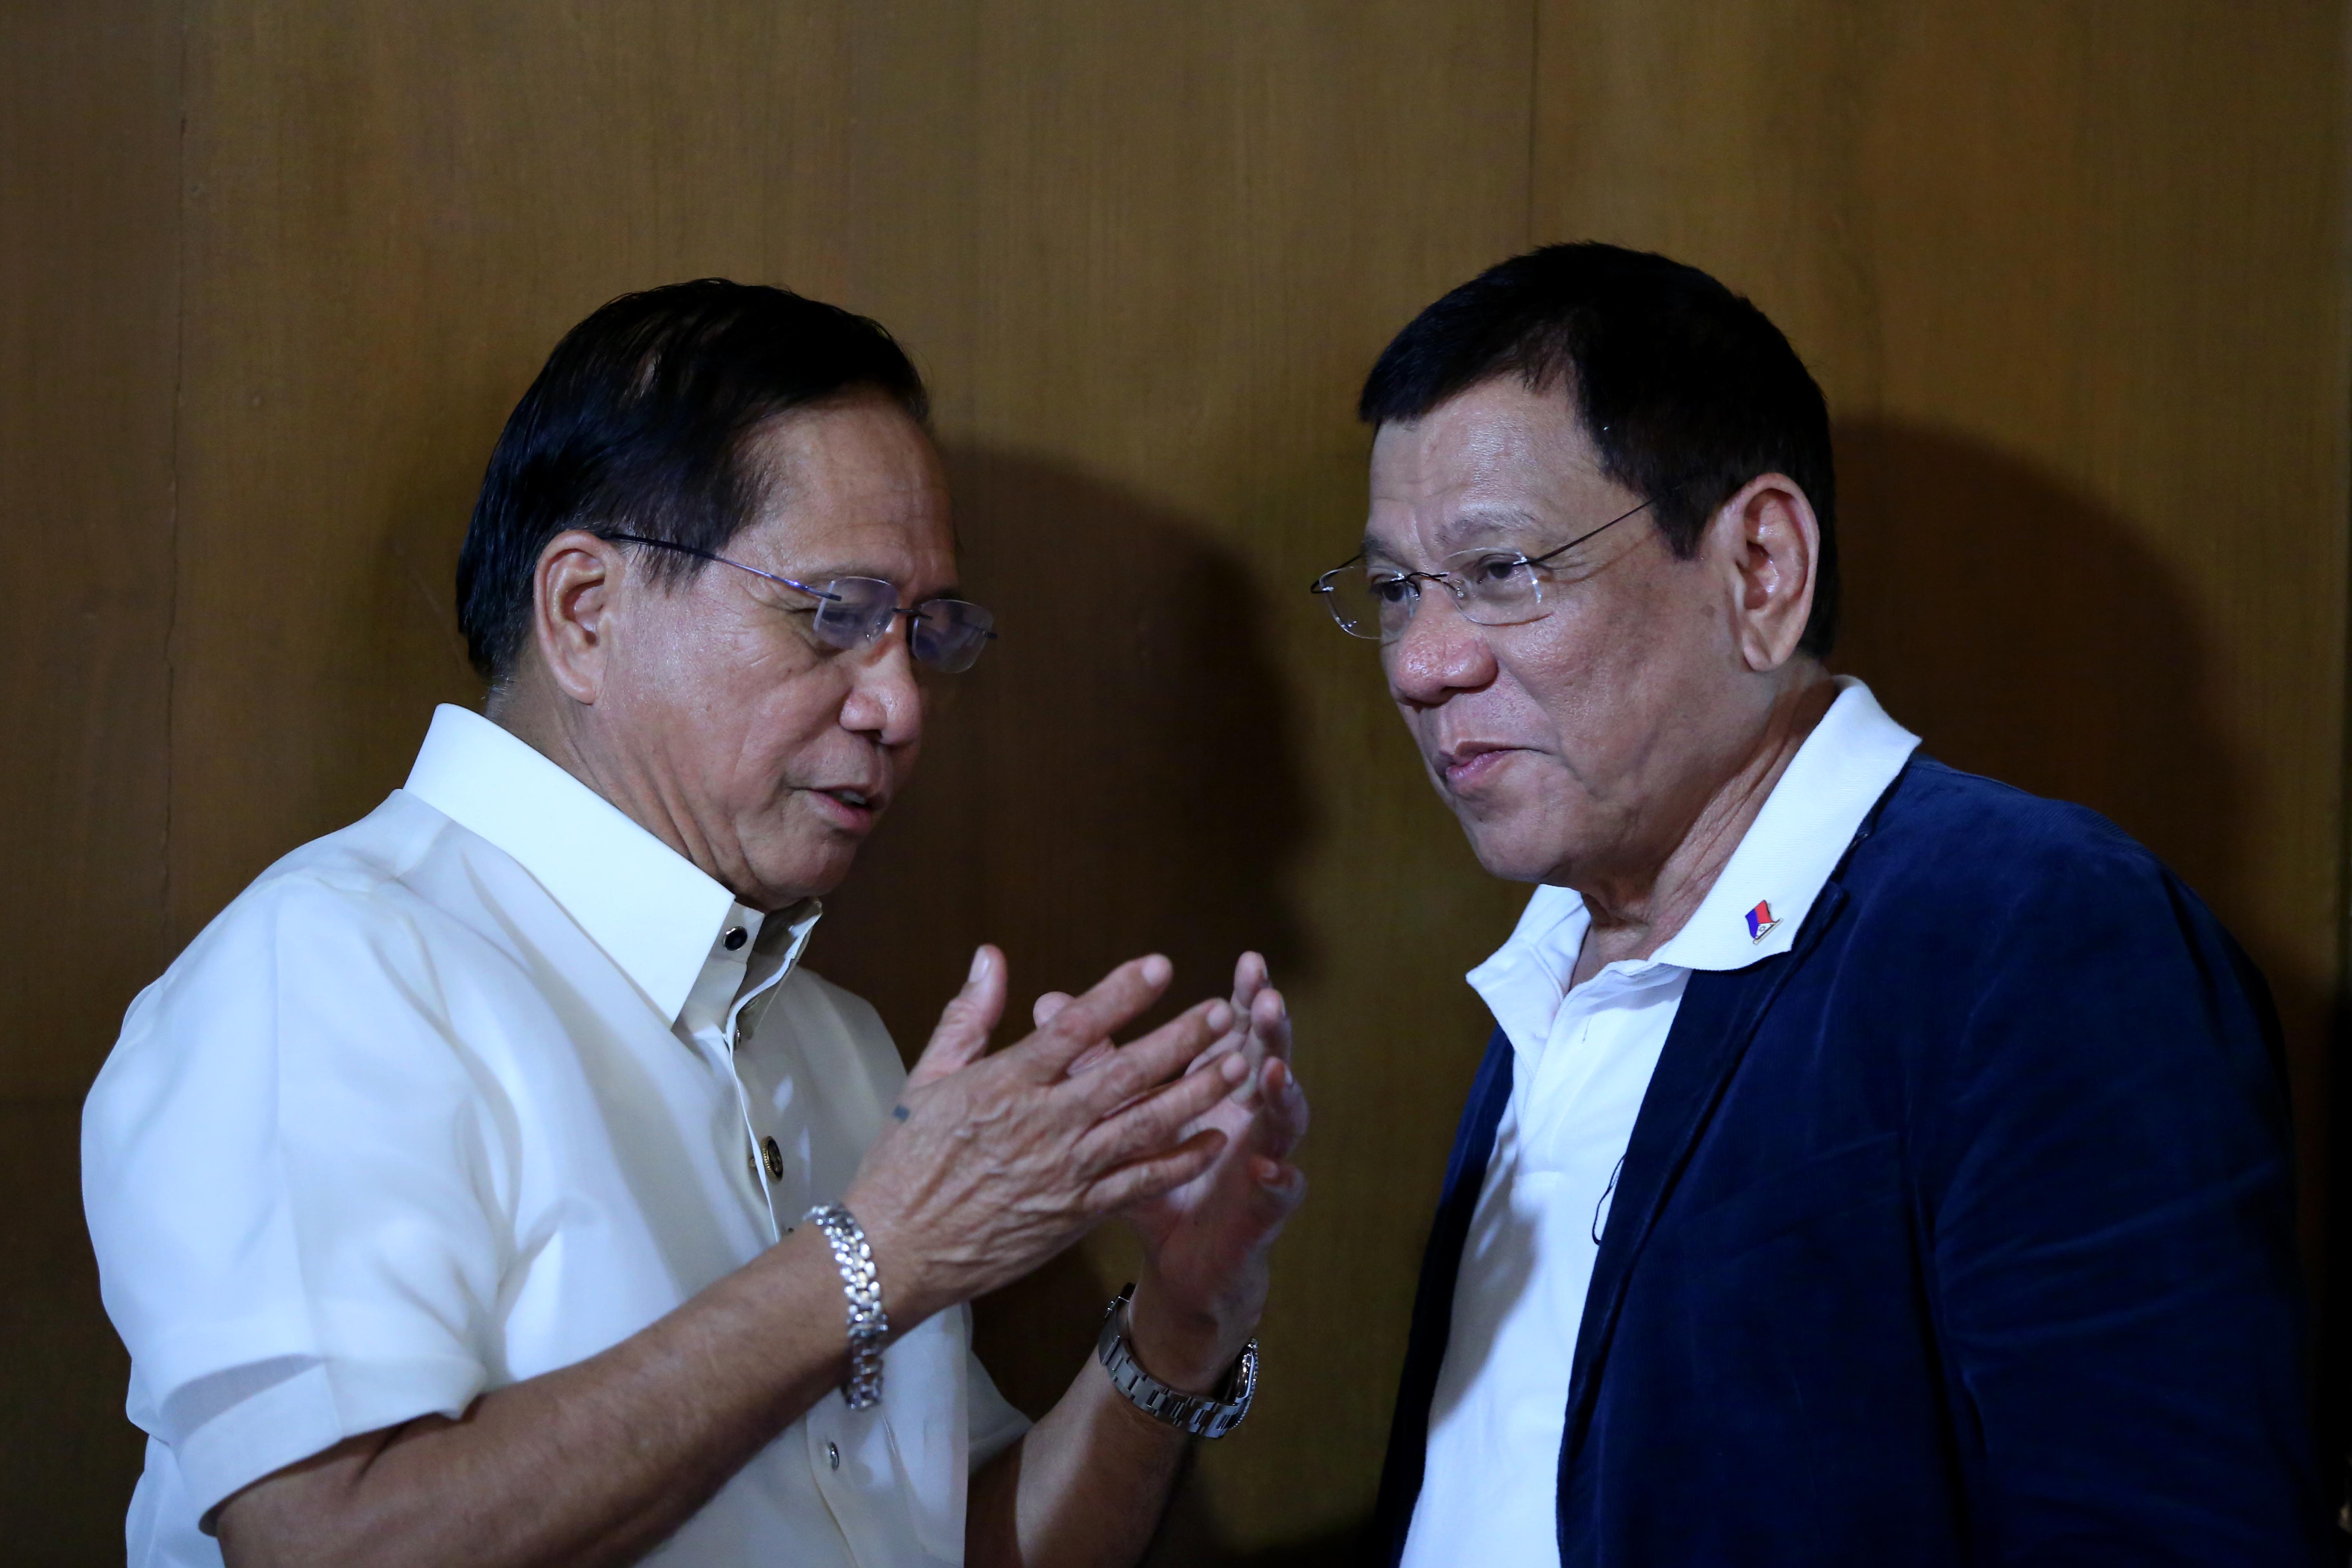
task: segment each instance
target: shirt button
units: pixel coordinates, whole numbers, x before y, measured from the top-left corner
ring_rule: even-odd
[[[838,1447],[835,1442],[829,1440],[825,1446],[826,1454],[830,1469],[838,1471],[840,1466],[840,1457]]]
[[[724,947],[730,952],[738,951],[743,946],[748,939],[748,933],[744,927],[729,927],[725,931],[722,939]]]
[[[781,1181],[783,1175],[783,1162],[780,1145],[772,1135],[763,1141],[762,1149],[768,1172],[772,1180]]]

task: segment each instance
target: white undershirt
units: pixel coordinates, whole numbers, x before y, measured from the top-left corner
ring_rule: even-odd
[[[1513,1046],[1513,1082],[1460,1263],[1448,1347],[1431,1407],[1424,1477],[1402,1560],[1403,1568],[1508,1568],[1557,1563],[1557,1468],[1571,1367],[1598,1245],[1641,1103],[1694,970],[1734,970],[1784,951],[1870,809],[1918,742],[1885,715],[1861,682],[1842,677],[1840,696],[1801,748],[1696,911],[1649,960],[1612,962],[1580,986],[1570,984],[1590,920],[1580,894],[1560,887],[1539,888],[1507,943],[1468,976]]]

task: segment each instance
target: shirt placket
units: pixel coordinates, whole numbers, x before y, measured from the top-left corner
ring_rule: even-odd
[[[746,1166],[768,1241],[772,1245],[792,1229],[776,1208],[776,1190],[783,1176],[787,1155],[768,1121],[765,1100],[743,1081],[742,1047],[754,1037],[772,1001],[798,962],[814,923],[813,914],[794,919],[789,944],[777,961],[775,971],[756,988],[736,997],[723,1022],[722,1040],[726,1049],[728,1076],[733,1087],[745,1137]]]

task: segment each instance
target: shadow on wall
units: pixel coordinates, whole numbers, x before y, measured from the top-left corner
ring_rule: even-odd
[[[956,447],[948,452],[967,593],[995,610],[1001,637],[972,673],[946,685],[916,783],[830,905],[815,960],[825,973],[873,999],[911,1058],[982,939],[1007,950],[1017,1009],[1042,989],[1083,987],[1122,960],[1157,950],[1177,966],[1171,1007],[1227,989],[1234,957],[1249,947],[1265,952],[1280,978],[1293,985],[1309,973],[1315,957],[1288,891],[1291,869],[1312,831],[1285,683],[1265,645],[1265,606],[1240,556],[1197,524],[1113,487],[1030,458]]]
[[[1000,1044],[1025,1034],[1030,1000],[1042,990],[1083,988],[1122,960],[1157,950],[1173,960],[1177,980],[1156,1017],[1229,987],[1234,960],[1246,949],[1265,952],[1280,983],[1294,986],[1314,973],[1317,955],[1290,896],[1290,876],[1314,829],[1285,681],[1266,646],[1267,606],[1241,554],[1196,522],[1115,487],[1028,456],[958,447],[948,453],[968,594],[996,611],[1002,638],[956,688],[928,737],[919,780],[829,905],[811,961],[823,973],[875,1002],[911,1060],[983,939],[1008,952],[1013,994]],[[978,1305],[979,1352],[1009,1397],[1034,1415],[1057,1399],[1087,1357],[1124,1247],[1107,1237]],[[1216,1545],[1207,1510],[1187,1488],[1155,1562],[1204,1564],[1241,1561]]]
[[[1864,675],[1886,706],[1938,759],[2044,795],[2084,803],[2107,816],[2164,858],[2210,902],[2265,971],[2290,1025],[2323,1017],[2332,1003],[2326,982],[2299,970],[2252,918],[2245,878],[2246,853],[2258,837],[2242,768],[2215,715],[2210,652],[2187,593],[2128,521],[2032,466],[1958,437],[1895,423],[1852,420],[1835,429],[1847,616],[1836,664]]]
[[[2347,1061],[2343,1005],[2330,980],[2305,971],[2252,917],[2244,866],[2263,826],[2250,819],[2249,788],[2216,716],[2210,651],[2186,592],[2127,521],[2032,466],[1951,434],[1885,421],[1845,421],[1835,428],[1848,620],[1837,663],[1866,677],[1894,716],[1923,737],[1927,750],[1951,764],[2097,809],[2160,855],[2208,900],[2266,973],[2287,1029],[2290,1059],[2307,1086],[2332,1079],[2332,1104],[2308,1093],[2300,1108],[2306,1149],[2316,1128],[2337,1155],[2321,1205],[2332,1225],[2326,1237],[2307,1226],[2304,1238],[2335,1302],[2352,1288],[2352,1059]],[[2347,1336],[2338,1331],[2320,1345],[2326,1453],[2342,1456],[2347,1433]]]
[[[2245,791],[2237,764],[2209,712],[2208,652],[2187,595],[2126,521],[2017,459],[1951,436],[1892,423],[1842,423],[1835,432],[1848,612],[1837,663],[1864,674],[1892,711],[1941,760],[2042,795],[2089,804],[2158,851],[2226,917],[2240,902]]]

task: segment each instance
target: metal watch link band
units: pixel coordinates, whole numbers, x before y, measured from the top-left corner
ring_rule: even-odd
[[[847,1209],[836,1203],[813,1207],[803,1219],[820,1227],[831,1247],[840,1273],[846,1300],[847,1333],[850,1356],[849,1374],[842,1391],[849,1408],[861,1411],[878,1404],[882,1391],[883,1369],[882,1344],[889,1331],[877,1269],[864,1231]]]
[[[1125,1318],[1135,1287],[1130,1281],[1109,1304],[1097,1341],[1097,1353],[1116,1388],[1138,1408],[1159,1421],[1196,1436],[1213,1439],[1226,1436],[1246,1417],[1254,1400],[1259,1370],[1259,1342],[1250,1339],[1221,1392],[1212,1394],[1186,1394],[1152,1378],[1134,1357],[1127,1342]]]

